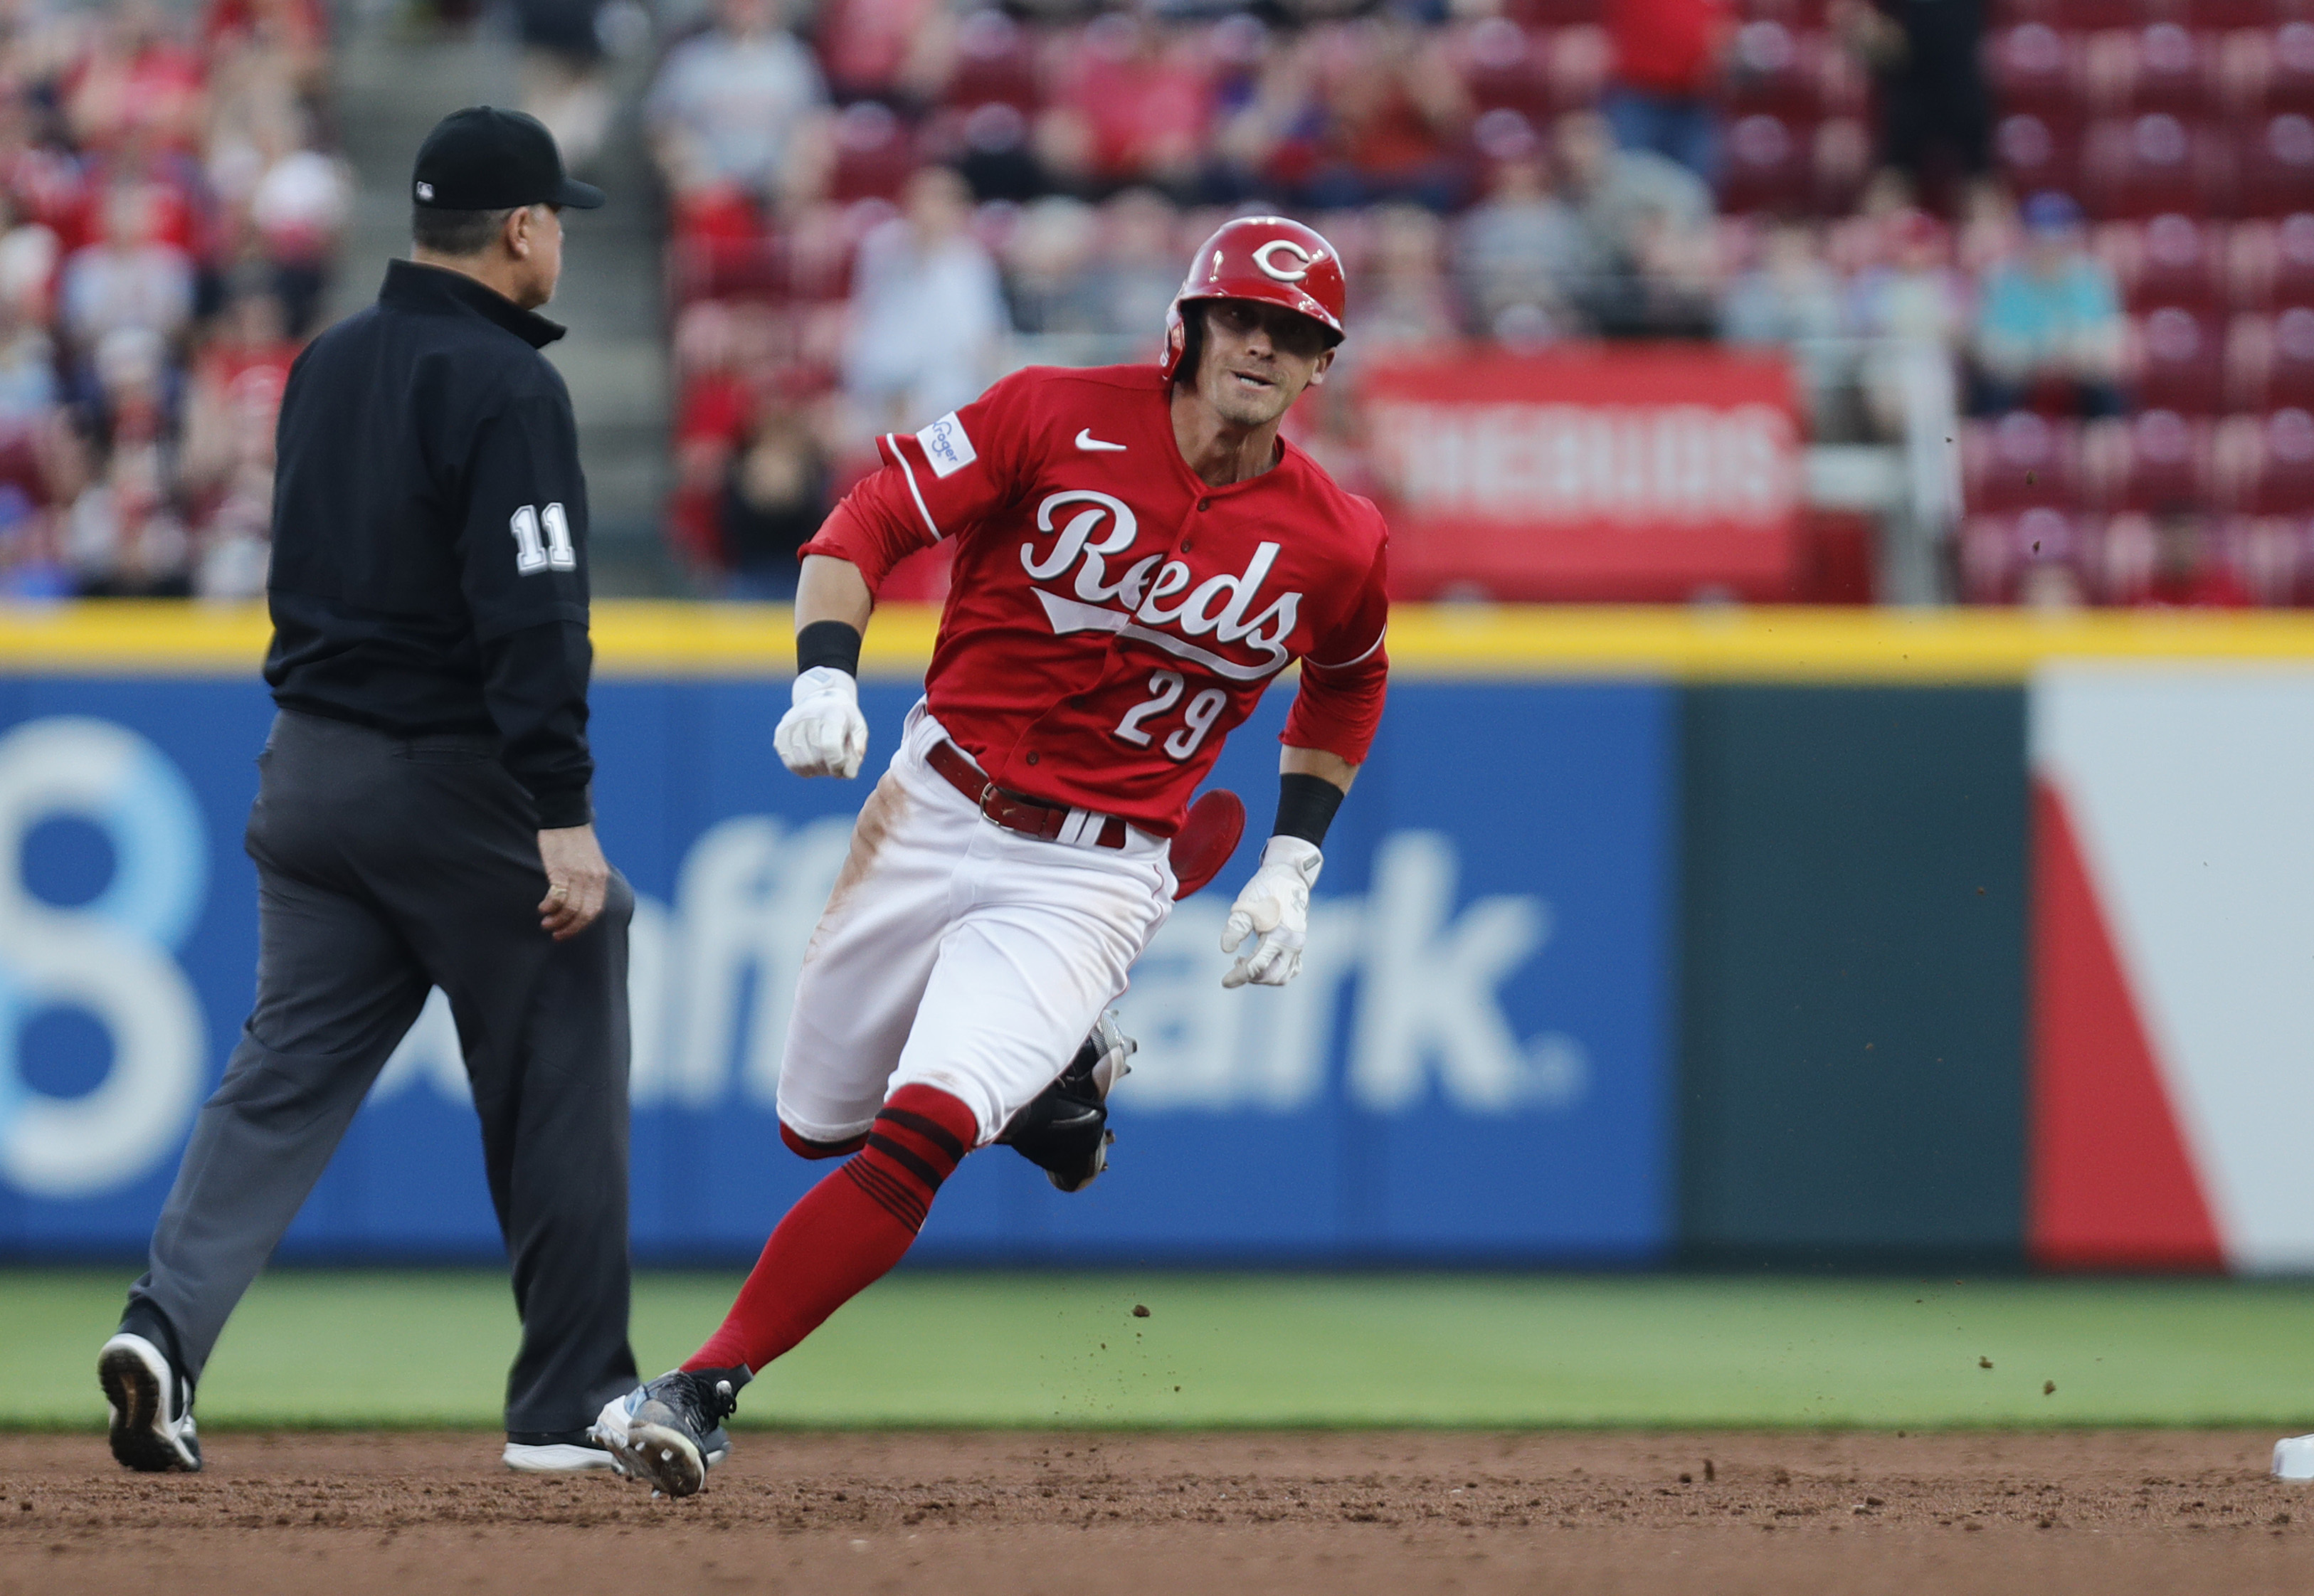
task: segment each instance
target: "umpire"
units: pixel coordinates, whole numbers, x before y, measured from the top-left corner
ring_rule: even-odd
[[[534,313],[553,295],[561,269],[562,207],[596,207],[602,192],[568,178],[548,130],[528,115],[476,107],[443,119],[415,162],[412,259],[391,261],[376,304],[321,334],[293,366],[280,411],[269,597],[275,634],[263,671],[278,706],[245,841],[259,874],[261,939],[255,1004],[218,1089],[201,1111],[120,1326],[98,1359],[117,1459],[135,1470],[198,1470],[192,1393],[226,1319],[305,1201],[383,1065],[437,985],[450,999],[480,1118],[489,1185],[508,1254],[524,1337],[508,1381],[506,1463],[534,1471],[609,1466],[583,1432],[603,1403],[637,1383],[629,1342],[627,884],[606,864],[591,827],[586,495],[567,388],[540,351],[564,330]],[[424,1183],[437,1173],[412,1160],[398,1177]]]

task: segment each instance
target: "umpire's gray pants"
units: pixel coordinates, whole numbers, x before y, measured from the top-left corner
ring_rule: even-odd
[[[152,1242],[149,1271],[131,1291],[128,1323],[154,1309],[164,1316],[187,1371],[197,1380],[226,1320],[307,1196],[376,1076],[436,985],[450,999],[481,1122],[488,1182],[508,1250],[524,1339],[508,1379],[506,1421],[510,1433],[583,1429],[605,1402],[636,1383],[629,1344],[627,936],[634,898],[615,874],[604,915],[580,937],[558,944],[539,928],[537,905],[546,893],[533,804],[482,736],[399,738],[347,723],[283,710],[260,760],[261,778],[245,842],[259,871],[261,936],[256,1003],[218,1089],[201,1111]],[[424,1183],[431,1171],[412,1162],[402,1178]]]

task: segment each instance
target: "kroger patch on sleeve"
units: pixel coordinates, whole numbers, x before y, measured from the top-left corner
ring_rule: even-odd
[[[917,432],[916,436],[937,476],[943,479],[976,460],[976,451],[956,413],[952,411]]]

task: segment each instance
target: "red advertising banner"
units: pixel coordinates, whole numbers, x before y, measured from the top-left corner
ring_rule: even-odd
[[[1792,374],[1786,359],[1698,346],[1591,346],[1523,355],[1486,348],[1378,360],[1357,374],[1372,458],[1391,525],[1392,591],[1401,598],[1684,600],[1712,589],[1758,600],[1786,595],[1796,574],[1801,498],[1801,441]]]

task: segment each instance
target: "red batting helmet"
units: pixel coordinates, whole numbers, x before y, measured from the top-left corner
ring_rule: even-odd
[[[1223,298],[1251,300],[1279,305],[1320,322],[1338,343],[1345,336],[1346,280],[1337,251],[1320,233],[1297,222],[1279,216],[1242,217],[1224,225],[1201,246],[1169,312],[1166,341],[1160,366],[1165,377],[1172,377],[1188,343],[1181,305],[1188,301]]]

